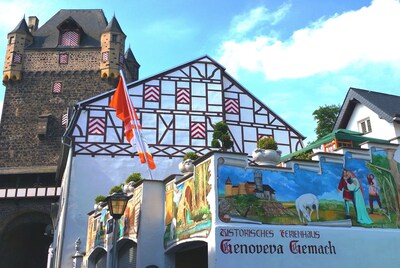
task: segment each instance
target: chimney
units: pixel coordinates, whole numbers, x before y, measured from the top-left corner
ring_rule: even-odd
[[[32,33],[38,29],[38,27],[39,19],[35,16],[29,16],[28,21],[28,26],[30,30],[31,34]]]

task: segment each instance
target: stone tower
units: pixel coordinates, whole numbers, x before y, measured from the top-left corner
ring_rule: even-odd
[[[19,262],[18,267],[34,266],[41,267],[45,264],[50,239],[42,238],[46,226],[51,226],[50,208],[53,202],[53,217],[57,212],[57,203],[60,192],[60,182],[55,179],[61,151],[61,140],[68,122],[68,109],[76,103],[114,88],[118,82],[119,70],[123,70],[127,83],[138,79],[139,65],[130,49],[125,51],[125,36],[115,16],[108,22],[102,10],[61,10],[40,27],[38,18],[30,16],[27,23],[24,17],[15,28],[7,35],[7,48],[2,79],[6,89],[2,116],[0,126],[0,208],[3,212],[0,221],[0,238],[3,245],[8,244],[7,248],[0,245],[0,257],[5,268],[15,266],[15,261]],[[17,257],[26,254],[41,256],[36,264],[24,264],[24,258]],[[21,231],[28,236],[22,240]],[[35,241],[27,242],[32,236]]]

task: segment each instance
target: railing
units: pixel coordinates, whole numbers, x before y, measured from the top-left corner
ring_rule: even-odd
[[[12,188],[0,189],[0,199],[7,198],[29,198],[48,197],[56,197],[60,196],[61,191],[61,187],[30,187],[28,188]]]
[[[332,152],[337,149],[343,147],[351,147],[353,146],[352,141],[342,141],[335,139],[334,140],[330,142],[323,145],[324,148],[324,152]]]

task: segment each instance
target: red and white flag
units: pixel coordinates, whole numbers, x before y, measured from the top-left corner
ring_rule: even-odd
[[[125,130],[125,136],[128,141],[134,146],[136,145],[138,155],[141,163],[147,163],[150,169],[155,169],[156,166],[147,144],[142,133],[142,128],[138,119],[134,106],[129,97],[123,75],[120,71],[120,78],[115,92],[110,101],[109,107],[116,109],[116,116],[123,121]]]

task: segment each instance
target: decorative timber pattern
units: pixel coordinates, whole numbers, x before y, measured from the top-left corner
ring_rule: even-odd
[[[194,151],[201,155],[209,152],[213,131],[213,125],[220,121],[224,121],[228,124],[231,135],[234,141],[234,151],[250,153],[256,146],[257,137],[264,136],[271,136],[275,138],[284,154],[294,152],[302,147],[302,136],[248,92],[229,76],[220,65],[208,57],[204,57],[144,80],[128,85],[130,97],[135,107],[143,129],[143,133],[155,157],[182,157],[185,151]],[[93,155],[109,155],[113,157],[119,155],[126,155],[133,156],[131,145],[124,139],[122,122],[116,118],[114,110],[107,107],[113,91],[81,103],[79,117],[69,130],[74,142],[74,154]]]

